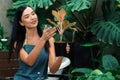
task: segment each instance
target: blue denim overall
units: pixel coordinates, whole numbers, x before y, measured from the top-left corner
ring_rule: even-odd
[[[45,49],[46,48],[43,48],[36,62],[33,66],[29,66],[27,65],[19,59],[18,58],[19,64],[19,68],[18,72],[14,75],[14,80],[45,80],[47,77],[48,61],[48,54]],[[25,45],[23,46],[25,50],[28,54],[29,54],[34,47],[34,45]]]

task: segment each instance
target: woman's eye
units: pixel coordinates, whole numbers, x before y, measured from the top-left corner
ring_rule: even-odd
[[[26,15],[25,18],[29,18],[29,15]]]
[[[32,15],[35,15],[35,12],[32,12]]]
[[[29,16],[24,17],[27,18],[29,18]]]

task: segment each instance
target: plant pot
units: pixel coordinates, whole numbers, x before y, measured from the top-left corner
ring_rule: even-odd
[[[74,67],[81,68],[92,68],[97,65],[95,63],[94,65],[93,58],[97,57],[97,55],[99,47],[97,45],[91,46],[82,46],[78,43],[73,43],[75,44],[71,44],[71,49],[70,47],[71,51],[70,49],[71,54],[70,52],[71,56],[70,57],[71,61],[71,65]]]
[[[56,56],[66,56],[66,44],[68,43],[61,43],[57,42],[53,44],[55,44],[55,50]]]

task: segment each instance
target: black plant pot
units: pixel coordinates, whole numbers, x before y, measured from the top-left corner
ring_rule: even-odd
[[[54,43],[55,45],[55,50],[56,56],[66,56],[66,44],[68,43]]]
[[[80,46],[80,44],[76,43],[72,44],[71,43],[71,48],[70,52],[71,56],[70,55],[71,63],[74,67],[80,68],[84,67],[83,68],[87,67],[85,68],[92,68],[97,65],[95,63],[94,65],[93,58],[97,58],[97,55],[99,48],[97,45],[93,46],[86,47],[84,46]]]

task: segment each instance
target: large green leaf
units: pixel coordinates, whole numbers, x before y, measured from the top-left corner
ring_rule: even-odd
[[[72,11],[79,11],[90,8],[92,4],[92,0],[69,0],[67,3],[68,6],[71,7],[72,7]]]
[[[77,69],[73,69],[71,73],[80,73],[89,74],[94,70],[87,68],[75,68]]]
[[[118,1],[120,4],[120,0],[115,0]]]
[[[114,56],[110,55],[104,55],[102,58],[102,63],[105,70],[117,70],[117,69],[119,65],[118,61],[117,60]]]
[[[102,10],[103,16],[105,20],[110,19],[108,18],[112,17],[112,14],[113,16],[117,5],[116,6],[116,2],[114,2],[111,0],[104,0],[102,4],[102,8],[101,6]],[[112,6],[112,7],[111,8],[111,6]]]
[[[94,35],[95,34],[97,38],[97,39],[106,43],[113,44],[119,46],[120,46],[120,29],[118,25],[117,26],[117,22],[116,24],[114,20],[114,22],[112,21],[97,21],[93,23],[90,27]]]
[[[49,6],[53,4],[54,3],[52,2],[57,0],[50,1],[52,0],[35,0],[39,3],[37,5],[38,7],[47,9]]]
[[[10,19],[13,23],[13,21],[16,9],[22,5],[29,5],[30,6],[35,10],[38,8],[45,8],[46,9],[56,1],[57,0],[14,0],[14,2],[13,3],[7,11],[7,15]]]

